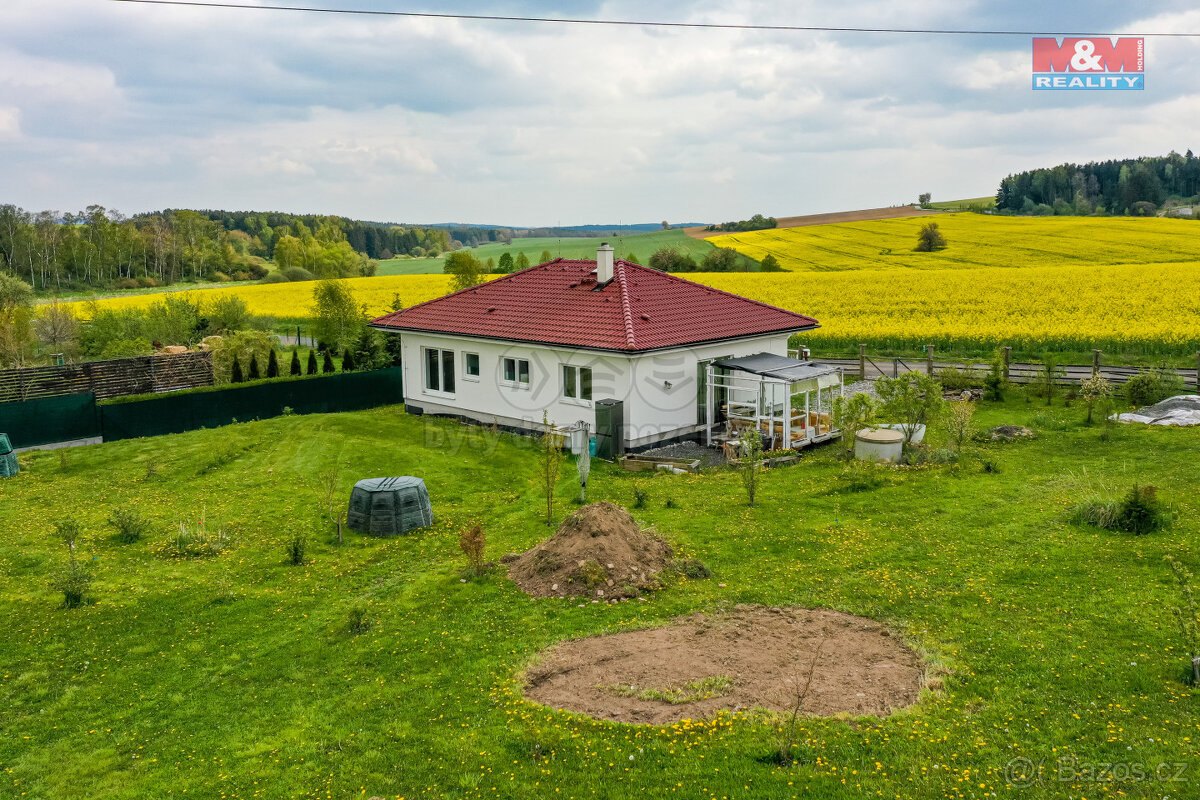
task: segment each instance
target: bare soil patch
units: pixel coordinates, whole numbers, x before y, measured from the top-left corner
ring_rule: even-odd
[[[778,224],[776,229],[872,220],[932,215],[946,212],[923,209],[911,206],[890,207],[787,217],[777,217]],[[685,228],[685,233],[693,238],[704,239],[725,234],[727,232],[707,231],[702,227]]]
[[[674,551],[665,541],[640,529],[628,511],[612,503],[602,502],[580,508],[566,519],[551,538],[524,553],[505,557],[510,578],[527,594],[549,597],[582,596],[606,599],[636,596],[645,590],[659,588],[659,575],[670,563]]]
[[[826,716],[838,714],[883,716],[916,702],[925,674],[925,661],[882,624],[875,621],[827,609],[739,607],[731,612],[693,615],[668,626],[562,642],[548,650],[542,660],[527,671],[525,696],[541,704],[613,721],[661,725],[685,719],[705,719],[720,710],[765,709],[789,713],[802,695],[801,713]],[[803,694],[810,668],[813,675],[807,693]]]

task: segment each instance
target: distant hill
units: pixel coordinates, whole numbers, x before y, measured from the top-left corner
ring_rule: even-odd
[[[575,237],[582,238],[600,236],[616,236],[650,232],[663,230],[661,222],[653,223],[619,224],[589,224],[553,227],[525,227],[505,225],[487,225],[467,223],[433,223],[423,226],[430,228],[452,229],[475,228],[510,232],[513,238]],[[685,222],[671,224],[671,229],[701,226],[706,223]]]

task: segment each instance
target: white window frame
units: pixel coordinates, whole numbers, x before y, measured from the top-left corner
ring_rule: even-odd
[[[455,351],[447,348],[432,346],[422,346],[421,350],[422,368],[422,392],[426,395],[445,398],[452,398],[456,397],[456,391],[447,391],[443,390],[445,374],[444,357],[448,352],[451,360],[455,360]],[[437,382],[439,388],[433,389],[429,387],[429,353],[437,353]],[[451,378],[455,377],[453,368]],[[458,386],[456,381],[455,390]]]
[[[479,382],[481,378],[482,367],[482,363],[479,353],[464,351],[462,354],[462,379],[471,382]],[[469,358],[475,357],[477,371],[471,374],[468,370]]]
[[[594,382],[594,375],[591,367],[568,364],[561,364],[562,395],[564,403],[590,407],[593,401],[591,397],[583,397],[583,370],[588,372],[588,386],[589,394],[593,394]],[[576,394],[572,395],[568,393],[568,372],[573,372]]]
[[[529,359],[513,357],[502,357],[499,364],[500,369],[499,384],[507,387],[528,390],[531,385],[531,368]],[[506,374],[506,367],[509,362],[513,362],[513,369],[514,379],[507,379]],[[520,379],[522,362],[525,366],[525,373],[526,379],[523,383]]]

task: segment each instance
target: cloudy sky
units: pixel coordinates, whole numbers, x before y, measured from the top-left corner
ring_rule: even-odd
[[[1008,172],[1056,163],[1199,150],[1196,121],[1200,119],[1200,38],[1148,39],[1145,92],[1037,92],[1030,90],[1030,37],[687,30],[421,19],[246,10],[160,7],[95,0],[3,0],[0,12],[0,199],[29,209],[77,210],[94,203],[132,213],[171,206],[326,213],[403,223],[458,221],[514,225],[725,220],[760,212],[779,216],[908,203],[924,190],[944,200],[990,194]],[[287,0],[293,6],[698,22],[1119,33],[1200,31],[1200,12],[1190,0],[1137,3],[967,0],[723,0],[639,2],[632,0]]]

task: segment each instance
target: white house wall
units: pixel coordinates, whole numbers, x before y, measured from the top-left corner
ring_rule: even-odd
[[[535,429],[540,426],[544,409],[553,423],[566,426],[582,419],[595,427],[594,400],[611,399],[623,400],[627,447],[637,447],[699,430],[697,368],[700,361],[768,352],[786,356],[788,336],[784,333],[636,355],[485,340],[449,335],[405,332],[401,334],[405,402],[428,413],[459,415],[484,423]],[[453,396],[425,389],[424,348],[451,350],[455,353],[455,390]],[[564,364],[592,369],[592,402],[563,397],[562,368]],[[526,389],[503,384],[502,363],[504,358],[526,359],[530,364],[530,382]],[[477,353],[481,360],[478,380],[465,375],[466,353]]]

